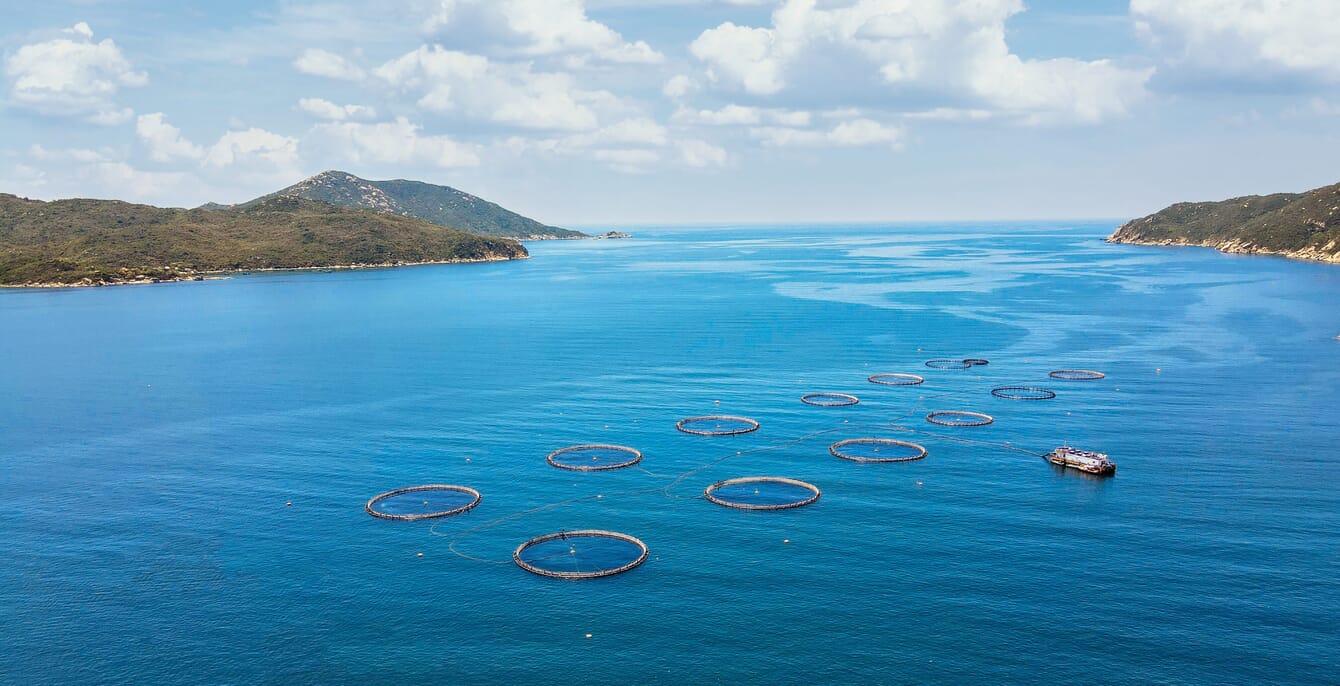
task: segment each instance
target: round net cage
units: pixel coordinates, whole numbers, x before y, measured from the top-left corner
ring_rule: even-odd
[[[586,444],[567,447],[551,452],[546,459],[549,464],[558,468],[579,471],[597,471],[622,468],[634,465],[642,460],[642,453],[634,448],[619,445],[599,444]]]
[[[480,494],[474,489],[458,485],[430,484],[397,489],[373,497],[365,506],[366,511],[374,517],[398,520],[416,520],[448,516],[465,512],[476,506],[481,500]]]
[[[1049,372],[1049,377],[1062,380],[1081,381],[1104,379],[1106,375],[1102,372],[1098,371],[1082,369],[1063,369]]]
[[[931,423],[939,425],[955,427],[969,427],[989,425],[994,422],[994,418],[986,414],[969,411],[935,411],[926,415],[926,420]]]
[[[857,438],[840,441],[831,445],[829,449],[831,454],[837,457],[858,462],[902,462],[919,460],[927,456],[927,450],[919,444],[900,440],[880,438]]]
[[[897,386],[905,386],[918,385],[924,383],[925,379],[918,375],[902,373],[880,373],[868,377],[869,382],[882,385]]]
[[[1056,392],[1047,389],[1023,386],[1002,386],[991,389],[991,394],[995,397],[1012,400],[1049,400],[1056,398]]]
[[[712,436],[721,436],[747,433],[757,430],[760,426],[758,422],[750,418],[725,415],[710,415],[682,419],[676,423],[676,428],[683,432],[697,435]]]
[[[985,366],[990,364],[989,360],[981,358],[967,358],[962,361],[969,366]]]
[[[924,363],[926,367],[945,370],[958,370],[967,369],[973,366],[964,360],[938,359],[929,360]]]
[[[819,393],[811,393],[801,396],[801,402],[811,405],[827,407],[835,407],[848,406],[857,404],[859,400],[856,396],[844,393],[826,392]]]
[[[623,533],[601,530],[566,530],[533,538],[520,545],[513,554],[513,561],[524,570],[543,576],[565,579],[582,579],[608,576],[628,571],[643,563],[648,555],[648,548],[641,540]]]
[[[741,477],[715,483],[705,489],[704,495],[711,502],[728,507],[752,510],[776,510],[800,507],[817,501],[821,493],[819,488],[807,482],[781,477]]]

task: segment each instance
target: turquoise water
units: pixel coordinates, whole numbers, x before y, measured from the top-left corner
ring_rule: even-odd
[[[1333,631],[1340,618],[1340,414],[1340,267],[1185,250],[1105,245],[1110,223],[639,229],[631,240],[532,243],[528,262],[329,273],[274,273],[206,282],[0,294],[0,681],[10,683],[853,683],[1334,683],[1340,658]],[[532,576],[509,561],[520,542],[555,530],[612,529],[639,537],[651,555],[631,573],[586,582]],[[478,507],[454,518],[413,523],[373,519],[362,507],[374,494],[418,483],[461,483],[483,493]],[[824,491],[814,505],[761,513],[718,507],[700,496],[713,481],[759,474],[804,479]],[[584,442],[630,445],[646,456],[633,468],[583,474],[546,465],[551,450]],[[930,451],[922,461],[869,465],[831,457],[830,443],[863,435],[913,440]],[[1109,453],[1120,469],[1111,480],[1058,470],[1036,455],[1064,443]],[[676,432],[677,419],[713,413],[755,418],[759,431],[725,438]],[[924,422],[933,409],[989,412],[995,424],[957,429]],[[988,394],[1002,383],[1053,388],[1055,401],[1008,401]],[[830,391],[860,396],[851,407],[805,406],[801,394]],[[922,374],[922,386],[880,386],[865,380],[878,371]],[[1101,382],[1052,381],[1047,371],[1073,367],[1106,371]],[[970,370],[926,369],[927,358],[989,358]]]

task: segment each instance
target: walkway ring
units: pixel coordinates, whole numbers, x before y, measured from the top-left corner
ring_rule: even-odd
[[[695,435],[712,436],[719,436],[734,435],[752,432],[759,428],[759,422],[749,418],[729,415],[707,415],[681,419],[676,423],[676,427],[679,431]],[[706,422],[709,421],[726,421],[735,422],[741,425],[738,429],[717,429],[711,430],[690,428],[689,424],[695,422]]]
[[[811,405],[827,407],[838,407],[854,405],[859,402],[859,398],[853,395],[843,393],[829,392],[808,393],[800,397],[801,402]]]
[[[926,457],[928,453],[925,447],[915,443],[893,439],[879,438],[855,438],[836,442],[829,446],[830,453],[836,457],[857,462],[876,463],[908,462],[922,459]],[[910,456],[902,456],[886,458],[875,458],[850,454],[842,451],[843,447],[857,444],[869,445],[874,444],[916,449],[917,453]]]
[[[914,374],[898,373],[879,373],[868,377],[869,382],[882,385],[897,386],[905,386],[918,385],[924,383],[925,378]]]
[[[973,366],[964,360],[942,359],[934,359],[924,362],[925,366],[931,368],[945,370],[960,370],[969,368]]]
[[[958,427],[971,427],[988,425],[994,423],[994,418],[987,414],[969,411],[948,410],[946,411],[935,411],[926,415],[926,420],[931,423],[945,426]]]
[[[1054,399],[1057,394],[1048,389],[1024,386],[1002,386],[991,389],[991,395],[1003,399],[1033,401]]]
[[[773,477],[739,477],[717,482],[702,491],[702,495],[717,504],[739,509],[789,509],[810,504],[820,498],[819,487],[806,481],[801,481],[797,478]],[[776,504],[754,504],[754,502],[739,502],[718,497],[716,491],[724,486],[732,486],[739,484],[784,484],[790,486],[799,486],[809,492],[811,496],[795,501]]]
[[[587,530],[563,531],[548,534],[531,539],[523,543],[514,551],[513,560],[520,568],[538,575],[554,578],[569,579],[595,578],[613,575],[628,571],[642,564],[648,557],[648,548],[642,541],[630,535],[612,531],[592,529]],[[636,559],[618,567],[583,572],[579,571],[573,572],[548,570],[532,565],[521,558],[523,551],[532,546],[555,539],[569,539],[574,537],[610,538],[625,541],[633,544],[641,551]]]
[[[479,492],[471,488],[463,486],[446,484],[427,484],[392,490],[375,496],[366,503],[365,508],[368,514],[380,518],[405,521],[410,521],[442,517],[463,513],[478,505],[481,500],[481,496]],[[473,497],[470,503],[454,508],[441,511],[417,514],[397,514],[382,512],[375,509],[375,505],[383,500],[407,493],[420,491],[452,491],[464,493]]]
[[[1049,372],[1049,377],[1062,380],[1081,381],[1105,379],[1106,374],[1099,371],[1083,369],[1063,369]]]
[[[641,452],[631,447],[609,444],[582,444],[563,448],[553,451],[546,457],[546,461],[552,466],[557,468],[578,471],[597,471],[617,469],[634,465],[640,462],[643,457]],[[618,462],[603,464],[567,464],[557,461],[556,457],[565,454],[585,450],[605,450],[621,452],[630,455],[630,459]]]

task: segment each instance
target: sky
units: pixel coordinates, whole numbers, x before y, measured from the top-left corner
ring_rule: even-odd
[[[406,178],[451,185],[548,223],[575,226],[716,223],[1132,218],[1174,202],[1307,189],[1340,181],[1340,0],[378,0],[239,0],[228,3],[185,3],[174,0],[6,1],[0,28],[0,191],[40,199],[98,197],[172,206],[243,202],[331,168],[371,179]]]

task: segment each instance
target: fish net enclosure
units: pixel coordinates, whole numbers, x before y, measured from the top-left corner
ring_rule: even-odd
[[[1056,393],[1048,389],[1024,386],[1002,386],[991,389],[991,394],[996,397],[1004,399],[1015,400],[1048,400],[1056,398]]]
[[[1049,377],[1062,380],[1079,381],[1097,380],[1106,378],[1105,373],[1099,371],[1083,369],[1063,369],[1049,372]]]
[[[820,489],[813,484],[789,478],[765,477],[743,477],[717,482],[706,488],[704,494],[709,501],[728,507],[752,510],[776,510],[794,508],[810,504],[818,500],[821,494]]]
[[[608,576],[628,571],[642,564],[648,556],[648,548],[642,541],[630,535],[612,531],[590,529],[551,533],[528,540],[514,551],[513,560],[521,568],[538,575],[564,579],[582,579]]]
[[[710,415],[682,419],[676,423],[676,428],[682,432],[698,435],[709,436],[721,436],[747,433],[757,430],[760,426],[758,422],[750,418],[726,415]]]
[[[567,447],[551,452],[546,459],[549,464],[558,468],[579,471],[597,471],[615,469],[631,466],[640,462],[643,456],[640,451],[627,446],[604,444],[586,444]]]
[[[844,393],[826,392],[812,393],[801,396],[801,402],[811,405],[827,407],[835,407],[848,406],[857,404],[859,400],[856,396]]]
[[[989,360],[982,358],[967,358],[962,361],[969,366],[985,366],[990,364]]]
[[[481,495],[474,489],[459,485],[429,484],[398,489],[377,495],[367,502],[364,509],[374,517],[397,520],[416,520],[449,516],[465,512],[476,506],[481,501]]]
[[[952,410],[954,411],[935,411],[926,415],[926,420],[931,423],[939,425],[955,427],[969,427],[989,425],[994,422],[994,418],[986,414],[969,411]]]
[[[859,462],[905,462],[923,459],[927,454],[927,450],[919,444],[900,440],[880,438],[857,438],[840,441],[831,445],[829,449],[832,455],[844,459]]]
[[[868,377],[869,382],[882,385],[895,386],[905,386],[918,385],[924,383],[925,379],[922,377],[914,374],[900,373],[879,373]]]
[[[973,366],[965,360],[939,359],[925,361],[925,366],[933,369],[950,370],[958,370],[967,369]]]

